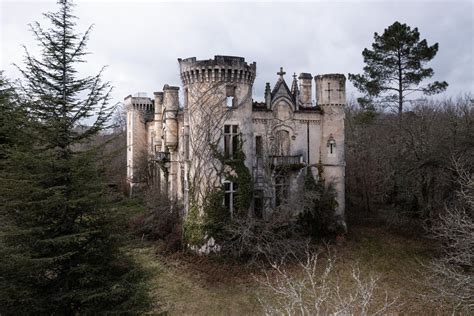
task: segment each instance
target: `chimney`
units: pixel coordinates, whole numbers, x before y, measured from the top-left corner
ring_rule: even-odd
[[[312,75],[309,73],[301,73],[298,78],[300,81],[300,100],[302,104],[302,107],[312,107]]]

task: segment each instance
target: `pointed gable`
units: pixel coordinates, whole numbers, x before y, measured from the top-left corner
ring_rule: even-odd
[[[291,107],[295,110],[296,106],[294,101],[294,97],[285,81],[283,75],[284,77],[285,71],[284,73],[282,66],[277,74],[280,76],[275,85],[271,93],[271,108],[273,108],[274,103],[281,99],[285,99],[287,103],[289,103]]]
[[[292,94],[289,88],[284,79],[279,79],[275,85],[275,86],[272,91],[272,100],[282,96],[287,97],[290,99],[292,99]]]

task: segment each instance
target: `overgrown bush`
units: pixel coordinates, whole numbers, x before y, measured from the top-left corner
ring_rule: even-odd
[[[341,216],[336,216],[335,211],[337,206],[336,193],[332,184],[326,185],[323,176],[322,168],[320,166],[318,182],[315,180],[309,167],[306,170],[303,189],[298,200],[303,201],[298,204],[301,206],[302,211],[299,215],[298,223],[303,229],[305,233],[315,238],[333,237],[345,233],[346,231],[344,220]]]
[[[169,252],[174,252],[180,250],[182,246],[182,222],[180,212],[182,208],[180,205],[171,201],[165,196],[156,193],[153,189],[145,190],[147,212],[137,217],[132,223],[133,229],[138,235],[145,239],[152,240],[160,240],[164,241],[164,251]]]
[[[258,262],[263,260],[272,262],[276,260],[280,260],[287,257],[299,257],[303,255],[309,244],[310,240],[302,234],[294,218],[283,209],[278,212],[275,212],[265,220],[261,220],[251,217],[239,218],[235,219],[223,229],[225,234],[222,245],[222,249],[223,253],[245,260],[250,264]]]

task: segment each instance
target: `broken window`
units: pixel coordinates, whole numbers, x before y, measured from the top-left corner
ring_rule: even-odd
[[[229,107],[234,107],[235,105],[235,91],[236,87],[232,85],[228,85],[227,87],[226,85],[226,106]]]
[[[238,125],[224,125],[224,158],[229,159],[233,158],[234,153],[236,153],[238,149],[239,143],[239,132]]]

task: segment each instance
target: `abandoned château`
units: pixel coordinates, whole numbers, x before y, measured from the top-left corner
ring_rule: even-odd
[[[343,215],[345,206],[344,185],[345,170],[344,139],[345,76],[341,74],[324,74],[313,77],[310,73],[293,74],[290,86],[285,79],[285,73],[281,67],[277,75],[275,84],[266,83],[263,101],[253,101],[252,90],[256,74],[256,63],[247,63],[243,57],[215,56],[213,60],[198,60],[194,57],[185,59],[178,59],[183,90],[176,86],[165,85],[162,92],[154,92],[154,99],[141,94],[126,96],[125,101],[127,112],[127,177],[131,190],[135,190],[146,182],[154,186],[163,194],[182,203],[186,213],[193,202],[203,206],[206,196],[216,189],[223,190],[222,203],[232,216],[241,205],[236,200],[239,194],[239,174],[224,162],[240,157],[248,171],[252,184],[252,195],[244,211],[251,216],[263,218],[289,200],[292,194],[301,187],[305,172],[310,172],[315,179],[322,177],[335,188],[337,205],[336,214]]]

